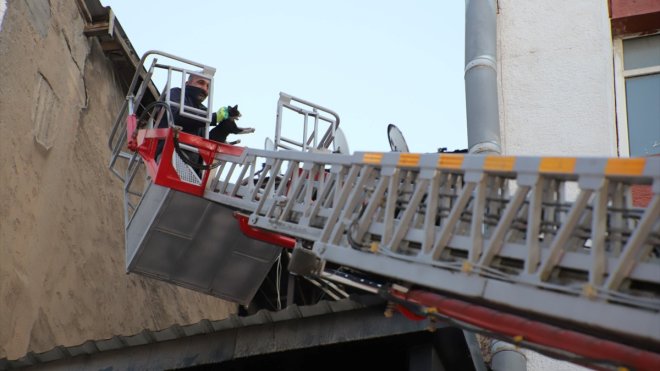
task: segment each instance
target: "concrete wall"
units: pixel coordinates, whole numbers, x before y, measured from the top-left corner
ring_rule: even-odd
[[[503,151],[507,155],[535,155],[616,156],[616,132],[612,45],[607,0],[561,0],[553,1],[535,0],[529,1],[499,0],[498,31],[499,76],[500,82],[500,117]]]
[[[612,44],[607,2],[602,0],[560,0],[554,1],[534,0],[528,1],[498,0],[498,43],[500,118],[503,155],[568,156],[617,156],[617,151]],[[523,348],[529,370],[555,370],[578,371],[587,369],[574,364],[553,359]]]
[[[107,168],[109,157],[107,137],[124,95],[111,63],[104,55],[97,40],[83,36],[84,23],[74,0],[9,0],[0,33],[0,197],[0,358],[18,359],[30,351],[42,352],[59,345],[78,345],[89,339],[105,339],[117,334],[135,334],[146,328],[156,330],[178,324],[194,323],[204,318],[221,319],[236,311],[235,305],[155,280],[125,274],[122,196],[122,185]]]
[[[6,0],[0,0],[0,32],[2,29],[2,25],[4,17],[6,10]]]

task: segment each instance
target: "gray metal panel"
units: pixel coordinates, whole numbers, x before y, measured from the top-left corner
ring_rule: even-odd
[[[131,269],[130,265],[138,251],[138,247],[140,242],[148,232],[148,226],[152,224],[157,212],[161,207],[170,189],[159,186],[152,183],[145,192],[132,218],[126,227],[125,239],[126,253],[126,267],[127,273]]]
[[[143,199],[127,229],[127,271],[153,277],[185,287],[245,305],[249,304],[280,252],[280,248],[248,238],[239,230],[238,223],[233,216],[233,210],[201,198],[152,184],[146,192]]]

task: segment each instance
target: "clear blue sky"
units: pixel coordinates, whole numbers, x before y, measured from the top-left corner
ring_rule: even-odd
[[[243,116],[238,124],[257,128],[255,133],[240,136],[243,145],[262,149],[265,137],[274,137],[277,101],[280,91],[316,103],[338,113],[351,151],[390,151],[386,131],[388,123],[393,123],[401,129],[412,152],[435,152],[441,146],[450,150],[467,148],[464,83],[464,1],[411,0],[407,1],[373,0],[354,1],[342,0],[325,1],[265,0],[225,1],[215,0],[100,0],[112,9],[139,55],[153,48],[216,67],[214,107],[238,104]]]

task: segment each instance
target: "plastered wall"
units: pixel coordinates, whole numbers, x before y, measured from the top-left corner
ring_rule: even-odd
[[[7,2],[0,34],[0,250],[0,358],[17,359],[29,352],[43,352],[59,345],[78,345],[89,339],[106,339],[118,334],[131,335],[146,329],[157,330],[176,324],[194,323],[204,319],[222,319],[236,311],[235,305],[201,294],[156,281],[125,273],[122,184],[108,170],[109,153],[107,138],[124,95],[111,63],[104,55],[97,40],[83,36],[84,23],[74,0],[14,0]]]
[[[607,2],[600,0],[575,1],[571,0],[546,1],[540,0],[525,1],[499,0],[498,29],[498,43],[500,118],[503,154],[514,155],[535,155],[616,156],[616,132],[614,86],[611,35]]]

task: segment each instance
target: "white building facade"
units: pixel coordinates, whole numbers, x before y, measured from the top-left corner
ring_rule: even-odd
[[[609,156],[614,157],[660,155],[660,1],[588,0],[581,1],[561,0],[549,2],[538,0],[530,1],[498,0],[498,65],[501,140],[503,155],[536,155]]]
[[[660,155],[660,0],[580,0],[532,1],[498,0],[497,4],[499,115],[502,155],[631,157]],[[527,356],[528,370],[585,370],[580,366],[548,358],[527,350],[521,350]]]

